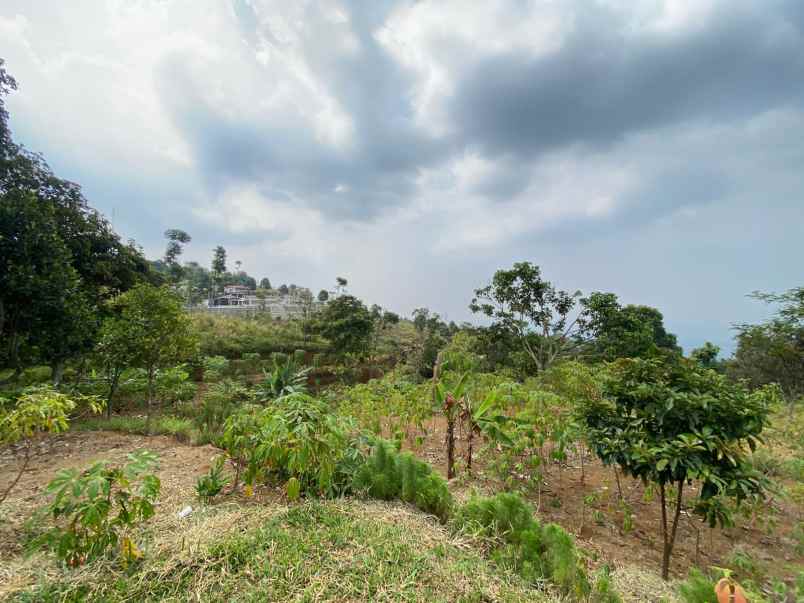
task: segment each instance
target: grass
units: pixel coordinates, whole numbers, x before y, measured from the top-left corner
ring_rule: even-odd
[[[232,504],[202,507],[184,523],[164,531],[147,547],[147,559],[135,570],[126,572],[107,560],[78,570],[59,569],[50,572],[33,587],[13,595],[12,601],[376,601],[555,601],[559,600],[528,585],[515,575],[492,565],[474,546],[453,537],[433,520],[402,505],[341,500],[324,502],[310,502],[290,508],[244,507]]]
[[[169,415],[152,415],[150,428],[146,430],[146,416],[130,416],[118,415],[110,418],[92,417],[86,418],[71,424],[71,429],[78,431],[113,431],[141,435],[167,435],[172,436],[183,442],[194,443],[200,443],[200,436],[191,419]]]

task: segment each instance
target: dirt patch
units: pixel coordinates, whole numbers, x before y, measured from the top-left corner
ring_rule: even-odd
[[[69,468],[85,468],[100,459],[123,464],[128,453],[145,448],[160,455],[160,467],[156,473],[163,484],[158,503],[161,512],[176,512],[186,504],[195,504],[194,488],[197,477],[208,470],[211,459],[219,452],[211,446],[192,447],[178,443],[174,438],[163,436],[141,436],[109,432],[76,432],[42,440],[36,446],[28,467],[0,510],[0,564],[4,560],[20,554],[22,547],[22,526],[33,510],[47,502],[46,486],[59,470]],[[16,477],[18,465],[10,450],[0,451],[0,483],[9,483]]]
[[[592,566],[608,564],[625,570],[638,567],[655,573],[659,570],[662,556],[661,515],[659,504],[639,481],[619,475],[620,488],[613,468],[604,466],[587,450],[582,458],[577,454],[561,465],[553,463],[544,467],[541,492],[530,483],[526,496],[536,509],[542,521],[557,523],[575,535],[579,545],[590,552]],[[767,565],[769,575],[791,582],[804,567],[804,557],[796,554],[792,531],[803,512],[794,502],[780,497],[770,497],[763,516],[738,517],[735,527],[726,529],[711,529],[696,516],[682,513],[672,561],[672,575],[684,578],[691,566],[705,568],[727,565],[726,561],[736,548],[746,550],[759,562]],[[458,476],[449,485],[460,500],[476,490],[488,494],[506,489],[500,479],[492,474],[488,465],[489,457],[482,452],[482,444],[475,439],[474,473],[470,478],[463,467],[459,467]],[[403,446],[425,460],[446,477],[445,433],[446,423],[442,416],[426,422],[427,434],[421,446],[411,446],[410,439]],[[632,525],[624,530],[624,515],[620,501],[620,491],[634,513]],[[456,458],[462,463],[466,442],[465,434],[458,432]],[[684,500],[692,500],[697,490],[689,487]],[[523,487],[528,480],[516,480]]]

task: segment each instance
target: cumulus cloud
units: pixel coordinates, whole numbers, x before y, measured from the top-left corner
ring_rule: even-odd
[[[628,300],[658,305],[688,344],[710,337],[729,347],[729,321],[750,319],[755,311],[738,297],[755,288],[778,289],[796,285],[797,265],[787,254],[802,216],[804,135],[804,10],[798,0],[612,0],[551,2],[502,0],[469,4],[460,0],[304,1],[89,0],[67,4],[7,0],[0,8],[2,52],[21,89],[9,99],[14,135],[33,150],[42,151],[60,174],[82,183],[92,203],[113,217],[118,228],[142,242],[152,256],[161,253],[161,230],[181,226],[195,235],[187,256],[205,263],[214,244],[222,243],[255,274],[321,287],[343,272],[357,293],[405,312],[425,304],[459,319],[467,317],[466,301],[496,268],[521,259],[537,261],[564,288],[614,289]]]

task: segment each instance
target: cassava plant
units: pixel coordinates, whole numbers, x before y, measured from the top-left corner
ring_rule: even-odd
[[[68,396],[48,386],[36,386],[25,389],[14,403],[0,399],[0,446],[10,446],[18,461],[18,472],[12,481],[0,491],[0,504],[5,500],[15,486],[26,469],[30,461],[33,444],[37,437],[43,434],[57,434],[68,430],[71,413],[75,412],[80,403],[90,413],[100,413],[104,405],[98,398],[91,396]],[[8,406],[10,410],[2,410]]]
[[[586,400],[583,411],[592,447],[605,464],[619,464],[624,472],[658,487],[662,516],[663,555],[662,576],[667,579],[680,515],[684,504],[684,485],[696,481],[701,483],[700,493],[694,503],[694,510],[708,521],[711,526],[732,524],[732,507],[726,504],[730,500],[736,503],[762,497],[766,486],[766,479],[750,465],[745,449],[754,449],[767,422],[770,404],[779,397],[775,388],[765,388],[749,393],[742,384],[732,383],[723,376],[692,361],[670,355],[648,359],[621,359],[614,364],[604,382],[604,398]],[[671,487],[675,500],[668,518]]]
[[[50,549],[70,566],[77,566],[103,555],[116,546],[125,565],[139,558],[141,554],[133,539],[134,528],[154,515],[154,503],[160,491],[160,479],[149,472],[157,465],[158,457],[152,452],[142,450],[128,455],[128,463],[123,466],[114,466],[105,461],[96,463],[86,470],[66,469],[60,470],[46,489],[54,498],[44,509],[55,524],[33,541],[33,546]]]

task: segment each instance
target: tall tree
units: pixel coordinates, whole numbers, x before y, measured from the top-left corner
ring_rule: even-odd
[[[191,241],[191,236],[183,230],[177,229],[169,229],[163,234],[168,241],[164,257],[164,261],[168,268],[173,282],[177,282],[183,277],[183,270],[178,260],[183,251],[183,246]]]
[[[578,345],[574,337],[579,327],[577,319],[571,319],[570,314],[581,292],[571,293],[556,289],[553,284],[543,279],[539,267],[529,262],[518,262],[509,270],[499,270],[494,274],[491,285],[475,290],[475,297],[469,306],[472,311],[492,318],[493,325],[515,334],[522,347],[532,361],[536,370],[540,372],[544,370],[557,359],[570,353]]]
[[[214,288],[220,286],[227,269],[226,264],[226,251],[224,247],[219,245],[214,249],[211,267],[213,276],[213,289],[211,292],[212,296],[215,293]]]
[[[323,289],[319,291],[317,298],[319,302],[326,302],[329,298],[329,293],[325,290]]]
[[[804,287],[797,287],[780,294],[754,292],[751,297],[768,304],[775,305],[779,308],[770,319],[760,324],[744,324],[736,325],[737,335],[737,349],[733,360],[729,366],[729,371],[733,376],[747,379],[755,387],[770,383],[779,383],[787,400],[794,400],[804,396]]]
[[[586,355],[593,359],[610,361],[619,358],[647,357],[661,350],[681,353],[675,335],[666,331],[661,312],[654,308],[642,305],[620,305],[616,294],[595,292],[581,300],[582,311],[579,321],[580,331],[587,340],[583,348]]]
[[[720,369],[722,364],[718,361],[718,356],[720,352],[720,347],[708,341],[699,348],[693,349],[690,355],[691,358],[700,364],[703,368]]]
[[[20,369],[20,351],[27,350],[29,359],[52,364],[57,382],[64,360],[88,350],[95,338],[106,300],[144,280],[157,280],[141,252],[133,243],[123,244],[106,219],[89,206],[78,185],[56,177],[41,157],[14,143],[8,125],[3,95],[16,88],[16,82],[8,75],[0,61],[0,217],[0,244],[4,249],[0,268],[0,340],[3,344],[5,360]],[[40,283],[35,290],[29,287],[34,281]],[[27,271],[31,278],[26,281],[21,276]]]
[[[262,289],[270,290],[272,288],[271,285],[270,281],[268,277],[265,277],[260,280],[259,287]]]
[[[339,294],[345,292],[345,289],[348,284],[347,278],[340,277],[336,277],[336,292]]]
[[[320,314],[317,328],[318,332],[330,342],[337,353],[365,353],[367,349],[374,324],[370,313],[361,300],[349,295],[343,295],[328,303]]]

